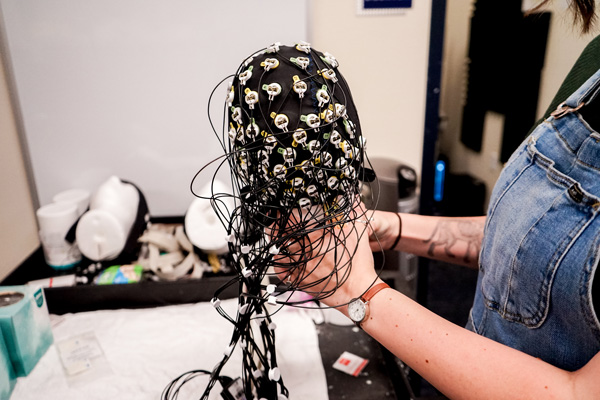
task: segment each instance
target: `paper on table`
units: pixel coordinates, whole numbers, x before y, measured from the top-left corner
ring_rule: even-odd
[[[71,386],[92,382],[102,376],[112,373],[111,369],[93,332],[85,332],[85,333],[73,336],[67,339],[57,342],[56,347],[62,364],[64,369],[68,385]]]

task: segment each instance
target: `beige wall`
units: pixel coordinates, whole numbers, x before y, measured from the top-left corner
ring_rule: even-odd
[[[35,216],[25,168],[9,93],[3,61],[0,57],[0,227],[0,281],[4,278],[39,246]]]
[[[447,0],[447,7],[445,49],[442,79],[441,106],[440,112],[447,118],[440,139],[440,149],[450,156],[452,173],[468,173],[484,181],[488,189],[488,196],[502,168],[499,158],[503,125],[503,116],[492,112],[488,113],[485,121],[482,151],[478,153],[466,148],[460,141],[462,113],[465,97],[466,65],[470,18],[474,1],[456,0]],[[541,83],[540,96],[538,104],[538,117],[541,117],[551,101],[560,85],[581,51],[590,40],[591,36],[580,36],[579,32],[571,26],[571,15],[566,11],[564,2],[557,1],[553,3],[553,12],[548,41],[547,53]]]
[[[429,35],[431,12],[431,0],[412,1],[413,6],[402,15],[358,15],[356,0],[314,0],[310,2],[309,19],[309,40],[315,48],[332,53],[340,62],[340,69],[350,86],[359,114],[364,135],[367,139],[369,157],[383,157],[395,159],[408,164],[420,172],[423,146]]]

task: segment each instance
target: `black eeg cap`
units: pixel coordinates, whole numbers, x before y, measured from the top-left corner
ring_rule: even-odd
[[[302,42],[291,47],[275,44],[255,53],[240,65],[227,95],[227,121],[231,157],[230,164],[239,184],[243,199],[275,208],[320,205],[331,207],[349,195],[356,195],[359,180],[370,181],[374,178],[373,171],[363,168],[365,142],[362,136],[358,115],[347,83],[338,69],[338,62],[332,55],[312,49],[309,44]]]

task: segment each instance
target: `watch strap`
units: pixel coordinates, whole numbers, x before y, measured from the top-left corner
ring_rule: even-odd
[[[365,319],[367,319],[369,315],[370,300],[380,291],[386,288],[391,287],[387,283],[383,282],[377,284],[372,287],[364,294],[358,299],[363,302],[366,308],[365,313],[363,320],[359,321],[354,321],[357,327],[362,328],[361,326]]]
[[[390,288],[390,287],[387,283],[383,282],[379,283],[379,284],[375,285],[368,290],[365,294],[360,297],[363,302],[367,303],[380,291],[386,288]]]

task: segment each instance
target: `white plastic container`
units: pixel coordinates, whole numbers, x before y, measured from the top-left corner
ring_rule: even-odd
[[[99,187],[90,202],[90,210],[81,217],[76,230],[77,243],[82,254],[91,260],[96,261],[112,260],[118,256],[123,250],[136,217],[140,199],[138,190],[132,185],[124,182],[114,175]]]

